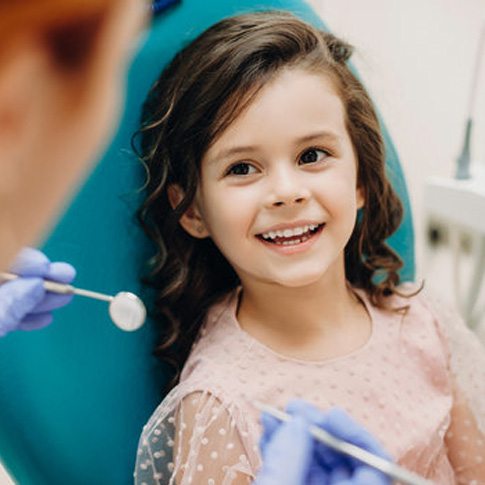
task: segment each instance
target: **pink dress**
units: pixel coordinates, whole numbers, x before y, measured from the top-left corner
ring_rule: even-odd
[[[258,341],[240,328],[236,318],[237,291],[212,308],[183,370],[180,382],[166,397],[143,430],[138,451],[135,478],[136,484],[232,484],[251,483],[261,465],[258,444],[261,432],[259,412],[252,403],[257,400],[283,409],[291,398],[305,398],[323,411],[335,406],[343,408],[372,433],[401,465],[439,484],[485,484],[485,392],[485,352],[472,333],[450,314],[440,318],[421,295],[407,299],[394,296],[393,307],[408,305],[408,309],[400,313],[379,309],[371,305],[363,290],[354,290],[364,303],[372,321],[372,333],[366,344],[350,354],[321,361],[302,361],[280,355]]]

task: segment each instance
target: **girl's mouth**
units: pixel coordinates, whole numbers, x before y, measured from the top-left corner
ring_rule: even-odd
[[[291,229],[287,229],[275,231],[271,231],[256,235],[256,237],[264,242],[280,246],[294,246],[305,242],[309,240],[317,234],[321,232],[325,225],[325,223],[319,224],[311,224]]]

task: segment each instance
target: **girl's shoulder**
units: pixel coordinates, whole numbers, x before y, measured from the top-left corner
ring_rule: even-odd
[[[463,327],[465,325],[454,304],[442,294],[422,284],[411,282],[405,282],[398,286],[397,291],[392,297],[392,302],[397,304],[404,309],[408,318],[417,319],[432,322],[440,332],[445,332],[447,327],[451,325],[458,327]]]
[[[258,431],[248,416],[247,409],[238,392],[238,362],[245,357],[244,342],[238,340],[240,336],[233,322],[237,306],[237,291],[232,291],[210,308],[198,337],[185,364],[178,384],[165,397],[143,429],[138,448],[136,470],[136,483],[152,483],[155,475],[172,480],[186,474],[199,477],[197,483],[231,483],[234,473],[252,481],[260,464],[258,449]]]
[[[190,394],[197,393],[204,399],[209,395],[221,402],[229,414],[241,417],[248,414],[247,406],[243,397],[248,392],[255,386],[254,380],[250,378],[255,369],[259,368],[264,357],[254,352],[253,343],[239,326],[236,316],[239,290],[235,290],[211,307],[197,339],[183,368],[177,393],[180,401]],[[241,413],[238,409],[245,409]]]
[[[255,471],[261,466],[257,448],[258,434],[248,421],[235,400],[223,388],[209,384],[198,386],[189,380],[178,384],[165,398],[155,411],[144,428],[138,446],[135,474],[135,483],[178,483],[182,477],[198,477],[193,483],[231,483],[236,476],[244,477],[249,482],[255,478]]]
[[[161,476],[164,481],[155,483],[178,483],[182,476],[197,477],[194,483],[231,483],[238,477],[250,483],[255,477],[255,471],[261,466],[258,451],[258,429],[248,417],[247,407],[238,392],[238,367],[234,364],[239,360],[240,351],[234,343],[237,334],[232,327],[230,315],[235,309],[231,294],[211,308],[199,337],[184,367],[179,384],[172,389],[157,408],[144,428],[138,445],[135,484],[154,483],[154,479]]]
[[[399,312],[406,316],[407,320],[416,318],[429,321],[433,321],[439,324],[444,317],[449,318],[460,318],[454,309],[452,304],[441,295],[428,289],[424,284],[412,282],[404,282],[395,288],[395,292],[385,301],[386,309],[392,313]]]
[[[378,306],[370,302],[370,297],[361,290],[357,293],[362,296],[372,317],[374,327],[382,337],[380,341],[385,346],[397,345],[400,351],[414,356],[419,355],[421,359],[426,360],[428,366],[432,362],[436,363],[438,368],[447,368],[450,356],[447,334],[445,330],[446,324],[453,312],[442,303],[437,303],[436,299],[420,285],[416,283],[407,282],[398,286],[393,294],[387,297],[383,306]],[[446,320],[443,315],[448,315]]]
[[[392,294],[386,297],[381,306],[374,303],[371,297],[365,290],[358,288],[354,288],[355,293],[361,298],[374,320],[387,326],[392,325],[400,328],[403,323],[407,323],[408,330],[412,323],[422,327],[435,327],[438,316],[433,299],[423,290],[422,285],[412,282],[405,282],[397,286]]]
[[[415,283],[404,283],[398,287],[398,292],[391,297],[391,305],[403,308],[402,331],[412,333],[418,337],[422,342],[426,342],[426,336],[435,335],[445,354],[449,365],[455,368],[465,362],[479,361],[485,363],[485,350],[483,344],[472,330],[468,326],[452,302],[442,294],[436,291]]]
[[[238,289],[227,294],[210,308],[181,374],[181,382],[198,380],[205,382],[218,382],[222,372],[224,373],[238,361],[245,353],[246,342],[237,324],[236,315],[238,296]]]
[[[461,404],[466,403],[468,410],[472,413],[481,432],[485,435],[485,401],[483,397],[485,393],[485,343],[473,329],[469,327],[458,311],[454,304],[447,298],[441,294],[425,287],[416,298],[423,312],[428,312],[442,341],[447,357],[448,371],[453,387],[454,399]]]

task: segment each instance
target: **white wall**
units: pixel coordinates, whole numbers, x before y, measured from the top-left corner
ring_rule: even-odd
[[[382,114],[399,154],[407,180],[413,209],[417,236],[418,277],[426,277],[429,284],[451,296],[452,292],[451,259],[448,252],[430,259],[425,250],[425,237],[426,218],[423,206],[423,192],[425,180],[432,175],[453,176],[455,160],[461,148],[472,82],[472,73],[475,62],[481,29],[485,22],[485,0],[309,0],[333,33],[350,42],[356,49],[352,60]],[[481,67],[479,94],[475,107],[475,124],[472,151],[474,157],[485,165],[485,57]]]

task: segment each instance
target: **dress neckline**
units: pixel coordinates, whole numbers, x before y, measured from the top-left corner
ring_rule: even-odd
[[[242,291],[242,287],[238,287],[231,295],[227,306],[229,317],[229,322],[243,338],[250,348],[256,347],[273,356],[281,361],[287,361],[297,363],[301,365],[326,365],[350,359],[372,348],[374,343],[377,338],[381,326],[377,309],[370,302],[364,290],[349,286],[350,289],[363,304],[368,314],[371,325],[371,331],[368,339],[364,344],[348,353],[328,358],[317,360],[313,360],[300,359],[283,354],[273,349],[250,334],[241,327],[237,318],[236,314],[240,298]]]

